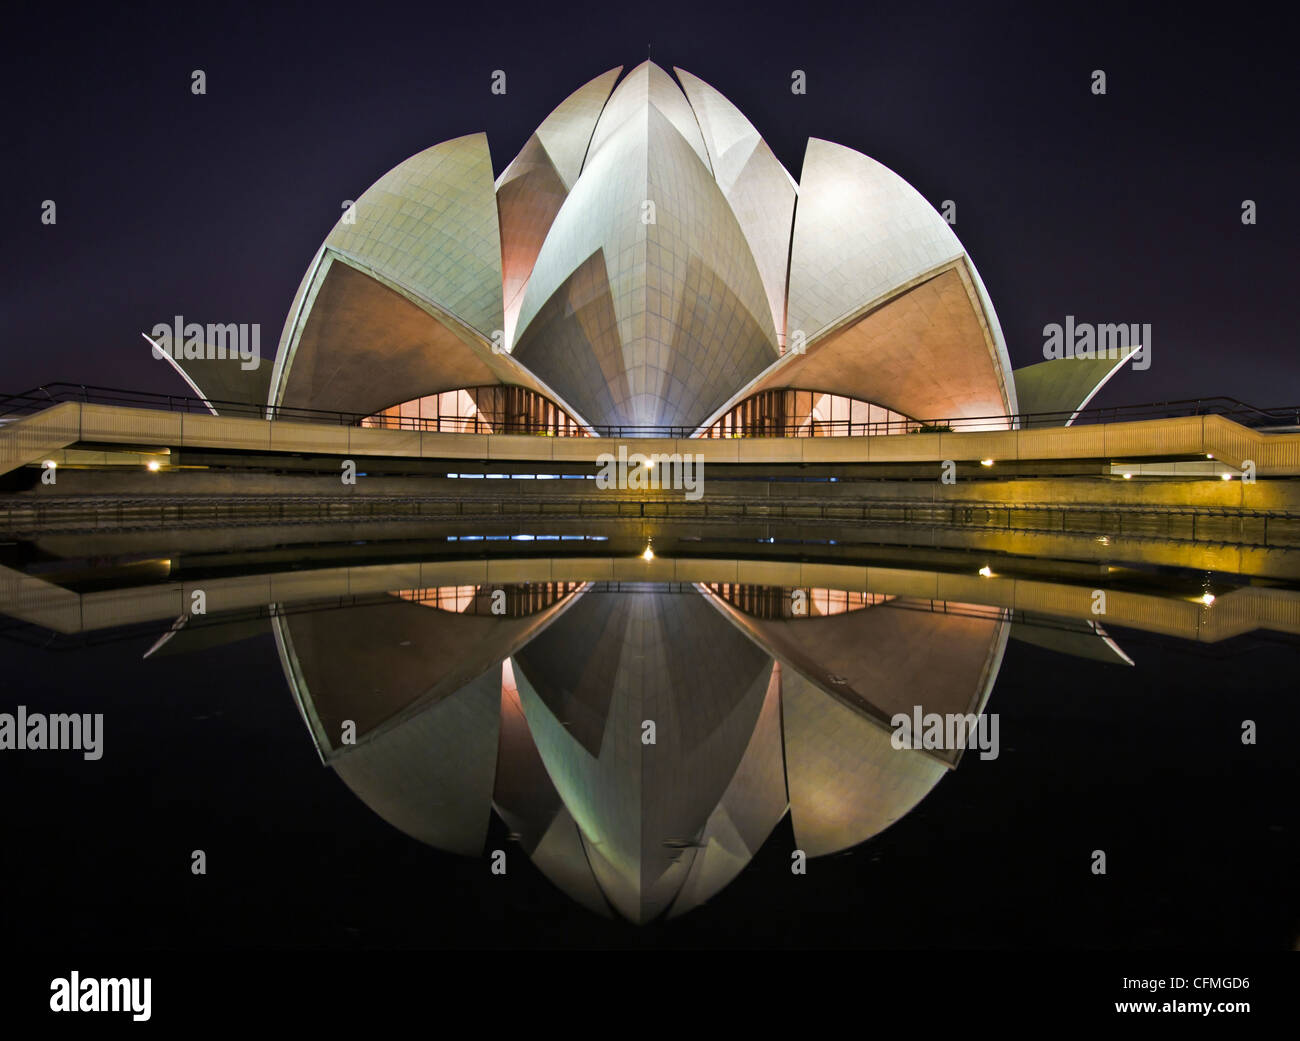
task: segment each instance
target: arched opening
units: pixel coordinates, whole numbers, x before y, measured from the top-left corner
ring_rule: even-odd
[[[478,433],[521,434],[567,437],[589,436],[586,430],[563,409],[542,395],[521,386],[491,385],[451,390],[424,396],[394,405],[362,420],[361,426],[390,429],[409,429],[448,433]]]
[[[741,402],[711,425],[702,436],[714,438],[755,437],[868,436],[914,432],[924,425],[902,414],[876,404],[828,392],[785,388],[759,392]]]

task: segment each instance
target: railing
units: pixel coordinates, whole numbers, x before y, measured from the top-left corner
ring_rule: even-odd
[[[335,424],[427,432],[564,436],[561,428],[570,425],[564,420],[549,424],[533,420],[517,420],[481,412],[469,417],[434,418],[377,416],[356,412],[279,406],[67,383],[51,383],[17,394],[0,396],[0,424],[68,401],[208,415],[210,403],[223,416]],[[1073,410],[936,419],[865,422],[815,420],[795,428],[779,428],[768,422],[736,426],[727,434],[709,430],[704,437],[790,437],[861,436],[907,433],[983,431],[1043,425],[1061,426],[1073,417],[1076,424],[1131,421],[1219,414],[1247,427],[1300,426],[1300,406],[1259,408],[1230,397],[1218,396],[1089,409],[1076,415]],[[584,430],[601,437],[628,438],[689,438],[697,435],[699,426],[618,424],[585,426]]]

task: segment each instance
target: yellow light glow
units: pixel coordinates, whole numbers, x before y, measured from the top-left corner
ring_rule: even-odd
[[[1132,478],[1132,474],[1126,471],[1123,475],[1124,480],[1129,480]]]
[[[994,460],[990,458],[980,460],[981,465],[985,467],[990,467],[994,465]]]
[[[147,462],[147,469],[152,472],[156,472],[160,470],[160,463],[154,459]]]
[[[1214,458],[1213,454],[1208,454],[1208,452],[1206,458],[1211,460]]]
[[[993,577],[993,572],[989,566],[985,565],[979,569],[979,574],[983,577]]]
[[[1225,473],[1220,476],[1223,481],[1231,481],[1232,477],[1231,473]]]
[[[51,469],[51,470],[56,469],[58,465],[56,461],[52,460],[46,460],[43,464],[44,468]]]
[[[650,561],[654,559],[655,555],[651,547],[648,544],[641,556],[644,561]]]
[[[1216,598],[1213,594],[1207,591],[1199,598],[1201,603],[1207,607],[1213,604]]]

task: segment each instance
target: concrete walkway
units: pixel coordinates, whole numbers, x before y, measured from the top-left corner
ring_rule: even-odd
[[[1193,458],[1210,456],[1239,470],[1249,459],[1260,477],[1300,475],[1300,433],[1262,433],[1217,415],[1007,431],[903,434],[865,437],[698,439],[557,438],[544,436],[442,433],[267,420],[66,402],[0,427],[0,473],[38,462],[56,450],[80,443],[259,452],[301,452],[336,456],[583,463],[594,466],[598,455],[626,444],[629,453],[699,453],[709,465],[943,462],[1103,459]]]

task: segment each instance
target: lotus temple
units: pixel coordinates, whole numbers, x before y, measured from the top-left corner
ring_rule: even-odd
[[[960,420],[964,429],[1005,430],[1018,412],[1073,414],[1129,357],[1039,364],[1013,372],[995,310],[976,268],[948,223],[902,177],[862,153],[829,141],[810,139],[796,182],[747,118],[717,90],[684,70],[667,72],[649,61],[626,74],[614,68],[576,90],[549,115],[495,181],[488,137],[479,133],[434,145],[386,173],[346,211],[310,262],[289,311],[274,363],[252,374],[224,363],[179,363],[196,393],[210,400],[438,421],[449,431],[479,416],[479,429],[657,432],[726,435],[736,428],[773,434],[810,426],[832,430],[901,431],[928,419]]]

